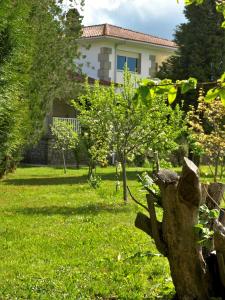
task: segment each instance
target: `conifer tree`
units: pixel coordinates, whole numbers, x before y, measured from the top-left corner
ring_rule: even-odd
[[[187,79],[190,77],[195,77],[200,81],[212,81],[217,79],[225,70],[225,31],[221,26],[224,17],[216,11],[216,1],[212,0],[205,0],[202,5],[197,5],[193,4],[186,6],[184,12],[187,22],[178,26],[175,33],[174,40],[177,44],[179,48],[176,54],[163,63],[158,74],[158,78],[170,78],[174,80],[181,79]],[[196,95],[188,94],[184,97],[189,99],[187,100],[185,106],[187,107],[190,103],[196,99]]]

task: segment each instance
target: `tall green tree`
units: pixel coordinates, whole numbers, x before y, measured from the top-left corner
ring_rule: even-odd
[[[184,12],[187,22],[178,26],[175,33],[174,40],[179,47],[176,54],[163,63],[158,74],[158,78],[171,78],[172,80],[183,79],[188,79],[189,77],[193,77],[197,78],[199,82],[215,81],[225,70],[225,31],[221,26],[223,19],[222,14],[218,14],[216,7],[217,2],[213,0],[205,0],[202,5],[198,5],[192,4],[185,7]],[[184,98],[189,100],[184,103],[187,110],[189,104],[197,99],[196,93],[188,93]]]
[[[70,10],[76,18],[66,17],[66,14],[58,2],[54,0],[28,0],[20,1],[2,0],[0,3],[0,134],[0,175],[4,174],[7,170],[9,165],[13,165],[20,160],[24,145],[32,143],[40,137],[42,130],[46,113],[49,110],[54,99],[62,99],[71,98],[77,90],[77,85],[68,77],[77,71],[74,60],[78,55],[76,40],[80,33],[81,25],[81,19],[76,9]]]

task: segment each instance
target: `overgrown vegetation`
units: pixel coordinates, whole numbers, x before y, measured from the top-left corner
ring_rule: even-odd
[[[34,143],[40,138],[42,131],[45,117],[50,108],[51,104],[54,99],[60,99],[70,98],[76,94],[77,85],[68,78],[77,70],[74,60],[78,54],[75,40],[79,36],[81,27],[81,19],[76,9],[71,10],[67,17],[58,4],[53,0],[42,0],[38,1],[32,0],[19,1],[3,0],[0,4],[0,116],[0,177],[15,167],[18,161],[20,161],[22,152],[25,144]]]

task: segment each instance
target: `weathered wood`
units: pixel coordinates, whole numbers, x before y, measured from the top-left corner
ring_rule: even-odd
[[[215,221],[214,224],[214,243],[218,265],[220,279],[224,287],[225,287],[225,259],[224,261],[225,255],[225,228],[219,221]]]
[[[167,248],[165,242],[163,241],[162,230],[162,224],[157,220],[154,202],[154,199],[151,194],[148,194],[146,195],[148,207],[150,214],[151,227],[152,231],[152,235],[154,239],[156,246],[159,252],[163,254],[165,256],[167,256]]]
[[[214,226],[214,241],[215,249],[217,252],[224,253],[225,256],[225,228],[219,221],[215,221]]]
[[[178,186],[179,199],[187,205],[191,207],[191,206],[195,207],[199,207],[201,200],[202,195],[201,194],[201,186],[199,180],[199,174],[197,166],[187,158],[184,158],[184,163],[182,171],[182,175],[180,178]]]
[[[207,205],[209,209],[213,209],[218,207],[221,203],[223,196],[223,195],[225,191],[225,184],[221,183],[211,183],[208,187],[206,201],[206,205]]]
[[[219,218],[219,222],[224,226],[225,226],[225,211],[221,209],[220,212]]]
[[[224,255],[222,253],[218,252],[217,255],[217,259],[219,270],[220,279],[224,287],[225,287],[225,268]]]
[[[163,218],[161,224],[157,219],[155,208],[155,204],[156,200],[151,193],[147,196],[147,201],[150,218],[140,213],[136,217],[135,225],[154,239],[158,250],[167,257],[170,265],[172,279],[177,293],[178,300],[208,300],[212,297],[219,297],[225,300],[225,213],[221,210],[219,221],[211,222],[215,232],[214,239],[213,253],[204,249],[204,254],[198,243],[194,228],[194,226],[198,223],[199,209],[200,204],[206,203],[211,208],[219,207],[225,189],[225,185],[220,183],[206,184],[201,185],[197,166],[187,158],[184,158],[184,165],[180,178],[175,174],[167,170],[161,170],[155,175],[156,181],[160,189],[162,198],[161,205],[163,209]]]
[[[223,198],[223,196],[225,192],[225,184],[223,183],[219,183],[216,182],[208,184],[203,183],[201,184],[202,188],[202,199],[201,204],[206,204],[209,209],[211,209],[218,208],[220,205]]]
[[[162,199],[163,217],[162,224],[157,221],[154,200],[150,194],[147,197],[148,208],[150,213],[150,218],[138,216],[136,220],[136,226],[140,228],[154,238],[158,250],[163,254],[168,257],[171,273],[177,294],[178,300],[206,300],[210,298],[210,291],[211,287],[206,264],[202,254],[201,248],[197,243],[197,238],[194,231],[194,227],[198,221],[198,212],[202,197],[201,185],[199,180],[198,169],[191,161],[185,158],[182,173],[180,179],[175,173],[171,174],[173,180],[165,180],[170,174],[169,170],[165,172],[166,176],[156,176],[157,183],[160,188]],[[149,232],[144,226],[149,226]]]
[[[135,226],[139,229],[146,233],[148,235],[152,237],[153,238],[152,230],[151,225],[151,221],[149,217],[148,217],[144,214],[140,212],[138,212],[138,213],[135,220]]]

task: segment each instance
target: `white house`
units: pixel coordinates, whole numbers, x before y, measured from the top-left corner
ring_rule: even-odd
[[[122,76],[124,64],[127,63],[129,70],[139,77],[154,77],[159,65],[176,51],[176,44],[171,41],[146,34],[122,28],[117,26],[106,24],[83,27],[83,35],[79,40],[79,49],[81,53],[80,60],[75,63],[80,63],[83,73],[87,75],[90,83],[94,83],[94,79],[99,79],[101,84],[105,84],[109,85],[111,81],[118,83],[122,83]],[[49,135],[48,126],[59,119],[63,120],[71,124],[76,131],[80,131],[79,123],[76,118],[74,109],[64,101],[59,99],[55,99],[52,104],[51,110],[46,118],[46,133],[37,147],[31,149],[27,152],[25,161],[30,163],[57,164],[60,160],[53,148],[51,135]],[[77,80],[83,80],[83,76],[78,76]]]
[[[122,82],[122,73],[125,62],[127,63],[129,70],[141,77],[154,77],[159,65],[175,52],[177,48],[176,44],[169,40],[142,33],[108,24],[103,24],[99,25],[87,26],[83,28],[82,36],[79,40],[79,42],[81,57],[78,62],[81,66],[83,73],[94,79],[99,79],[104,81],[120,83]]]

